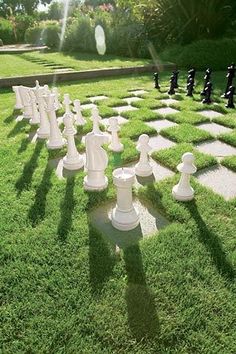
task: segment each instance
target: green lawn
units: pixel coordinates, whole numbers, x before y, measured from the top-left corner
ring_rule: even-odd
[[[235,277],[236,255],[235,245],[236,215],[236,199],[227,202],[221,197],[200,185],[193,176],[191,181],[196,191],[196,199],[188,203],[177,202],[172,199],[171,190],[179,179],[178,175],[136,190],[135,194],[160,211],[171,223],[158,234],[118,253],[90,223],[88,211],[106,201],[115,199],[115,190],[112,184],[112,170],[116,167],[137,159],[138,155],[132,140],[147,129],[142,115],[128,113],[129,122],[122,127],[123,142],[126,148],[122,154],[109,154],[109,166],[106,172],[109,178],[109,189],[101,193],[86,193],[82,187],[84,172],[61,181],[57,178],[50,159],[63,156],[64,152],[48,153],[44,142],[30,143],[27,134],[32,130],[26,121],[16,122],[15,117],[19,114],[13,111],[14,93],[4,89],[0,93],[1,142],[0,147],[0,211],[0,282],[1,286],[0,345],[2,354],[20,353],[113,354],[184,354],[191,353],[208,354],[236,352],[236,316]],[[147,101],[167,96],[154,90],[151,76],[135,76],[68,83],[57,85],[61,94],[70,93],[72,99],[78,98],[86,102],[88,95],[103,94],[114,100],[129,96],[129,90],[139,88],[147,90]],[[174,170],[182,153],[188,150],[195,151],[192,143],[184,143],[154,156],[158,161]],[[182,142],[195,140],[196,119],[186,121],[194,106],[194,102],[182,108],[186,118],[180,124],[184,130],[168,133]],[[224,73],[214,73],[214,85],[217,98],[224,87]],[[199,153],[196,160],[198,168],[215,164],[217,160]],[[169,73],[161,74],[161,86],[168,85]],[[191,139],[183,139],[184,134],[189,134],[191,124],[195,133]],[[111,110],[110,101],[101,103],[104,111]],[[89,114],[87,110],[88,123],[80,134],[90,131]],[[142,105],[142,111],[150,112],[150,104]],[[77,144],[80,151],[85,150],[78,137]],[[185,77],[181,76],[180,85],[185,86]],[[236,116],[230,113],[231,124]],[[224,108],[224,101],[220,100],[220,107]],[[233,158],[229,163],[235,166]],[[200,91],[200,83],[196,89]]]
[[[103,56],[93,54],[79,53],[81,54],[73,53],[67,54],[56,52],[47,52],[43,53],[39,52],[33,52],[31,53],[27,53],[15,55],[15,54],[8,55],[4,54],[0,54],[0,78],[3,77],[18,76],[53,72],[57,68],[71,68],[78,71],[116,67],[125,67],[149,64],[151,60],[145,59],[133,59],[107,55]]]

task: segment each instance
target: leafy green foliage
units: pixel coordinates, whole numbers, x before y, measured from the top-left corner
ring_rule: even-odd
[[[3,44],[10,44],[15,42],[14,29],[12,24],[9,20],[2,18],[0,18],[0,37],[3,42]]]

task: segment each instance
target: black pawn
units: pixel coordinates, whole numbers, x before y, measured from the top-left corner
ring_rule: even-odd
[[[227,98],[227,94],[229,91],[230,86],[232,86],[234,77],[235,77],[235,64],[233,63],[226,69],[228,69],[227,76],[226,74],[227,82],[226,89],[224,94],[220,97]]]
[[[212,90],[212,83],[210,82],[208,82],[206,86],[205,93],[205,97],[202,101],[202,103],[207,104],[211,104],[212,102],[211,98]]]
[[[173,74],[170,79],[170,90],[169,88],[168,94],[171,95],[175,94],[175,78]]]
[[[153,76],[154,76],[154,86],[156,89],[160,89],[159,80],[159,76],[157,72],[155,72]]]
[[[229,89],[229,91],[227,93],[228,103],[224,106],[227,108],[235,108],[234,101],[235,88],[234,86],[230,86]]]
[[[174,79],[173,77],[174,83],[174,88],[177,89],[179,87],[178,82],[179,71],[177,70],[173,72]]]
[[[204,87],[201,93],[200,94],[201,96],[205,96],[205,91],[207,84],[211,79],[211,75],[212,71],[210,68],[208,68],[205,73],[204,80],[205,80],[204,85]]]
[[[190,78],[188,83],[187,86],[187,92],[186,96],[192,97],[193,96],[194,84],[194,79],[192,78]]]

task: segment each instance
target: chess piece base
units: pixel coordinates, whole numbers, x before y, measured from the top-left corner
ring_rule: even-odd
[[[194,191],[192,187],[189,188],[188,191],[182,191],[184,192],[180,194],[179,190],[179,186],[177,183],[177,185],[173,187],[172,192],[172,196],[178,201],[192,201],[190,200],[194,199]]]
[[[138,211],[133,207],[133,208],[127,211],[125,211],[119,210],[117,206],[112,210],[112,212],[111,219],[113,227],[121,231],[129,231],[134,229],[138,226],[140,222],[139,215]]]
[[[91,177],[91,170],[90,172],[90,176],[85,176],[84,179],[83,185],[85,190],[90,191],[101,191],[106,189],[108,185],[108,181],[107,177],[103,175],[101,176],[101,172],[99,171],[93,171],[93,175]],[[103,170],[102,173],[103,174]]]
[[[31,118],[29,122],[30,125],[36,125],[40,124],[40,121],[38,120],[34,120]]]
[[[84,161],[82,157],[80,156],[73,158],[67,158],[66,155],[63,159],[63,167],[68,170],[77,170],[81,169],[84,165]]]
[[[143,166],[138,163],[137,165],[136,163],[135,170],[135,174],[140,177],[147,177],[152,175],[153,174],[153,170],[151,166],[149,164],[145,165],[143,165]]]
[[[117,152],[121,152],[125,149],[124,148],[123,144],[118,144],[120,145],[115,146],[111,144],[108,146],[108,147],[110,151]]]
[[[49,141],[48,140],[47,145],[46,143],[48,149],[52,150],[56,149],[60,149],[64,147],[65,145],[65,140],[60,141],[62,140],[58,141],[51,142]]]
[[[234,103],[233,105],[230,105],[226,104],[225,107],[228,108],[235,108],[235,107]]]
[[[19,110],[24,108],[23,107],[22,105],[17,105],[17,103],[14,107],[15,110]]]
[[[46,131],[40,130],[40,127],[37,131],[37,137],[40,139],[48,139],[50,134],[50,133]]]

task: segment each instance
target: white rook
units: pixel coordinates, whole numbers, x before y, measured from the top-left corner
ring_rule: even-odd
[[[22,109],[23,107],[21,96],[19,90],[19,86],[13,86],[12,88],[15,93],[16,101],[15,105],[15,109]]]
[[[177,167],[178,171],[181,172],[181,177],[179,183],[173,187],[172,192],[173,197],[177,200],[180,201],[188,201],[193,199],[194,197],[194,191],[190,184],[190,176],[198,170],[194,164],[194,156],[192,153],[188,152],[182,155],[182,163],[180,163]]]
[[[111,219],[112,221],[112,225],[117,229],[123,231],[128,231],[133,229],[137,227],[140,221],[138,212],[135,208],[133,204],[132,193],[132,187],[134,183],[135,179],[135,174],[133,170],[129,168],[119,168],[113,171],[113,182],[116,187],[117,191],[117,202],[116,206],[112,211]]]

